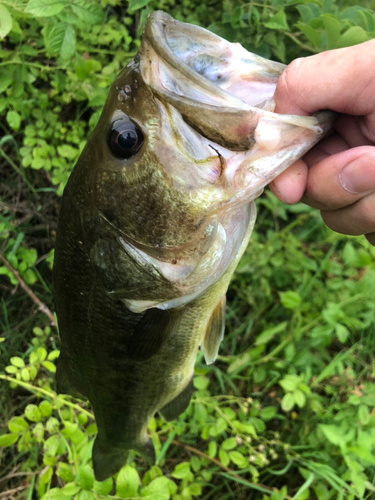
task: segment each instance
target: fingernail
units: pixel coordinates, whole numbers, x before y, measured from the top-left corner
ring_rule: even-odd
[[[367,153],[362,155],[344,167],[342,171],[340,172],[339,177],[340,182],[343,188],[347,191],[354,194],[363,193],[369,191],[375,190],[375,156],[371,154]]]

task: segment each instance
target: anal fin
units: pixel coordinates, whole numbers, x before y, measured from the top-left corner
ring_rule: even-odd
[[[220,299],[212,314],[207,326],[201,347],[202,352],[204,353],[205,359],[207,364],[212,364],[216,359],[219,349],[221,341],[223,340],[225,327],[225,313],[226,297],[224,294]]]
[[[187,386],[172,400],[159,410],[159,412],[166,421],[170,421],[176,419],[182,413],[186,410],[189,404],[192,395],[194,391],[193,383],[193,379],[191,379]]]

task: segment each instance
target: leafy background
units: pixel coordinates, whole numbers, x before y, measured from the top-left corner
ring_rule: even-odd
[[[201,25],[264,56],[287,63],[294,58],[365,41],[375,36],[374,0],[361,1],[361,7],[351,0],[268,0],[250,3],[233,0],[129,0],[0,0],[0,291],[1,297],[0,332],[0,499],[85,500],[119,498],[152,500],[229,499],[292,500],[375,499],[375,371],[374,344],[375,249],[363,238],[351,238],[329,232],[316,211],[301,204],[285,207],[268,191],[258,201],[259,216],[253,238],[237,270],[228,293],[227,330],[217,362],[207,367],[199,354],[194,382],[196,390],[188,410],[176,421],[167,423],[157,416],[148,428],[157,452],[157,464],[151,468],[135,454],[117,475],[101,483],[94,481],[91,460],[91,449],[96,429],[89,404],[55,394],[53,375],[60,348],[53,312],[51,272],[59,199],[73,166],[99,116],[112,80],[137,51],[142,26],[149,12],[161,8],[180,20]]]

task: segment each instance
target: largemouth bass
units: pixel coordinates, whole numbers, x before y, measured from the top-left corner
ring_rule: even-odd
[[[232,274],[247,245],[256,217],[254,201],[268,183],[310,148],[329,126],[332,116],[324,111],[310,118],[275,114],[272,98],[276,84],[284,66],[247,52],[241,45],[229,43],[204,29],[176,21],[163,12],[155,12],[146,22],[139,52],[114,81],[100,119],[72,173],[63,195],[57,233],[54,273],[54,285],[62,348],[56,376],[58,391],[90,399],[99,431],[93,449],[93,465],[96,478],[102,480],[116,473],[126,461],[128,450],[133,449],[153,459],[154,450],[146,431],[149,421],[157,411],[167,420],[174,419],[187,408],[192,392],[192,379],[197,351],[201,347],[208,364],[215,360],[224,331],[225,294]]]

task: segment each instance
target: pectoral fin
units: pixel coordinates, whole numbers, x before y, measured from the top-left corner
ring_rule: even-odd
[[[187,386],[183,389],[181,393],[171,401],[164,406],[159,412],[166,421],[170,421],[176,419],[182,413],[186,410],[189,404],[192,395],[194,391],[193,380],[191,379]]]
[[[203,340],[201,347],[202,352],[204,353],[205,359],[207,364],[212,364],[216,359],[221,341],[223,340],[225,327],[225,311],[226,297],[224,294],[220,299],[210,318]]]
[[[135,327],[131,340],[127,346],[127,356],[132,359],[139,361],[143,361],[147,360],[153,356],[158,352],[169,337],[176,323],[177,318],[176,314],[167,310],[153,308],[146,311],[138,323]]]

